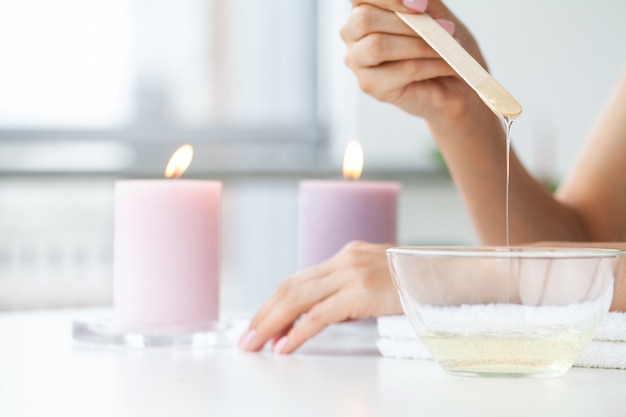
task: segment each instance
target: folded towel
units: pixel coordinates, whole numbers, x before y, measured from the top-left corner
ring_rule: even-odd
[[[611,312],[607,314],[601,322],[591,342],[583,353],[573,365],[578,367],[626,369],[626,313]],[[377,342],[377,348],[384,357],[419,359],[432,359],[431,355],[422,344],[405,316],[386,316],[378,318],[377,323],[379,338]]]

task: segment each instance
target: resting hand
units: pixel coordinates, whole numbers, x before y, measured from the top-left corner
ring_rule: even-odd
[[[239,347],[248,351],[259,351],[270,339],[274,344],[274,351],[278,353],[291,353],[306,341],[333,323],[376,316],[401,313],[401,306],[387,266],[385,249],[391,245],[351,242],[330,259],[300,272],[282,282],[276,291],[265,303],[257,314],[252,320],[248,330],[241,338]],[[303,318],[295,323],[304,314]]]
[[[389,102],[412,114],[430,119],[440,117],[448,121],[461,115],[468,108],[480,101],[473,92],[455,73],[449,65],[420,37],[416,34],[397,17],[393,11],[398,11],[414,13],[425,10],[418,4],[426,4],[425,0],[411,0],[403,2],[413,9],[407,8],[401,0],[351,0],[353,7],[341,31],[342,38],[347,45],[346,64],[355,74],[362,90],[380,101]],[[485,64],[474,38],[458,19],[450,12],[440,0],[430,0],[426,11],[460,42],[462,46],[484,66]]]

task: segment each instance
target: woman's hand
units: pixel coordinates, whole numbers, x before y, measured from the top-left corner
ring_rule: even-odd
[[[356,75],[361,89],[378,100],[391,103],[412,114],[430,119],[435,118],[450,120],[461,116],[465,111],[480,101],[478,97],[439,55],[395,15],[394,11],[414,13],[426,11],[434,18],[450,33],[485,67],[485,62],[473,37],[460,21],[450,12],[440,0],[429,0],[427,9],[425,0],[390,0],[352,0],[353,9],[341,31],[342,38],[347,45],[346,64]]]
[[[251,322],[248,330],[240,339],[239,348],[249,351],[259,351],[270,339],[274,344],[274,351],[278,353],[291,353],[307,340],[317,334],[330,324],[344,321],[384,315],[401,313],[400,303],[388,269],[385,251],[391,245],[383,244],[373,244],[355,241],[348,244],[329,260],[304,270],[285,280],[265,303]],[[303,314],[304,318],[295,323]]]

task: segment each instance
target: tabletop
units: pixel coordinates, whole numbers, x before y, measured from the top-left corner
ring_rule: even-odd
[[[72,321],[88,313],[82,310],[68,311],[47,311],[0,314],[0,416],[183,416],[187,417],[206,416],[429,416],[481,416],[590,416],[617,417],[626,415],[626,397],[622,392],[626,384],[626,371],[574,368],[559,379],[537,379],[478,378],[449,376],[433,361],[392,359],[381,357],[375,347],[376,331],[372,325],[360,325],[359,335],[355,338],[354,324],[349,332],[337,324],[293,355],[276,355],[268,351],[247,354],[234,347],[204,348],[158,348],[136,349],[85,344],[74,341],[71,334]]]

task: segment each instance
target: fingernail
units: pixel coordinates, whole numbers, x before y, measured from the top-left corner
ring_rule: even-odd
[[[288,342],[288,338],[287,336],[283,336],[275,345],[273,349],[273,352],[277,354],[281,354],[285,353],[285,350]]]
[[[455,24],[453,21],[445,19],[435,19],[443,29],[447,31],[450,35],[453,35],[455,31]]]
[[[256,330],[247,330],[242,336],[239,341],[238,346],[240,349],[244,350],[248,350],[256,334]]]
[[[428,0],[403,0],[403,4],[406,8],[419,12],[425,12],[427,8],[428,4]]]

